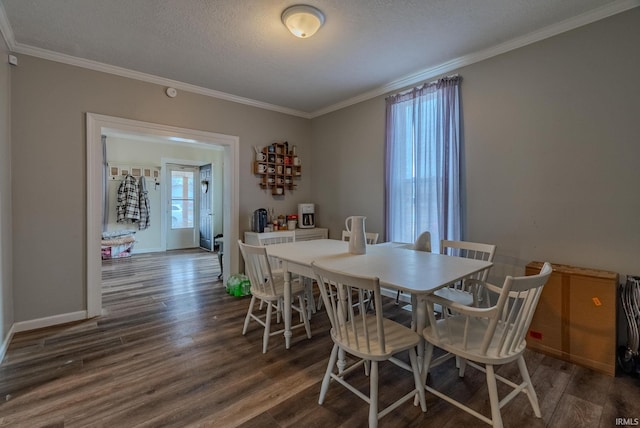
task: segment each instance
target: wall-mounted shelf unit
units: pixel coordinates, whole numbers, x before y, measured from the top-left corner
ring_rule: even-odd
[[[295,149],[286,142],[278,142],[263,148],[261,152],[256,153],[256,158],[253,164],[253,173],[260,176],[260,187],[264,189],[270,189],[273,195],[284,195],[285,190],[293,191],[298,187],[294,180],[301,178],[301,159],[295,154]]]
[[[118,163],[108,162],[109,180],[121,180],[127,175],[131,175],[137,178],[144,176],[144,177],[158,182],[160,178],[160,166],[142,165],[132,164],[134,165],[125,165]]]

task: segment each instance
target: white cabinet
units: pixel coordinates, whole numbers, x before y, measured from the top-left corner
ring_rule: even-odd
[[[306,241],[320,239],[328,239],[328,229],[324,228],[310,228],[308,229],[295,229],[295,237],[296,241]],[[253,245],[259,245],[258,238],[260,234],[256,232],[245,232],[244,236],[244,240],[246,244]]]

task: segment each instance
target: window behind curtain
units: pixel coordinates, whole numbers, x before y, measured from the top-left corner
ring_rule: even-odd
[[[459,90],[460,76],[446,78],[387,98],[386,149],[385,169],[386,187],[386,228],[388,241],[412,242],[424,231],[430,231],[432,238],[432,247],[437,250],[441,239],[460,240],[460,133]]]

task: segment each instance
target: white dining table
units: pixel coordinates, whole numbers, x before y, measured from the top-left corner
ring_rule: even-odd
[[[413,309],[416,321],[416,331],[421,332],[427,322],[425,297],[435,291],[492,266],[491,262],[444,255],[412,250],[410,245],[367,245],[366,254],[360,255],[349,254],[347,241],[324,239],[285,243],[266,246],[267,254],[281,260],[285,278],[284,315],[285,330],[284,332],[286,348],[289,349],[292,335],[291,328],[291,273],[315,279],[312,268],[312,262],[329,269],[342,271],[349,274],[378,277],[382,287],[410,293],[415,297],[417,303]],[[418,354],[423,357],[423,347],[419,346]]]

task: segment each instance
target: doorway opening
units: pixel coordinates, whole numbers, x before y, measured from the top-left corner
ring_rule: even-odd
[[[102,206],[103,166],[105,161],[102,148],[101,135],[116,132],[151,136],[158,139],[183,144],[190,147],[219,147],[224,151],[222,197],[223,234],[228,243],[237,242],[239,209],[239,137],[196,130],[87,113],[87,232],[86,270],[87,274],[86,290],[87,300],[87,317],[100,316],[102,309],[100,240],[102,229]],[[230,245],[229,251],[225,251],[222,261],[223,272],[233,272],[238,270],[239,264],[238,252]]]

